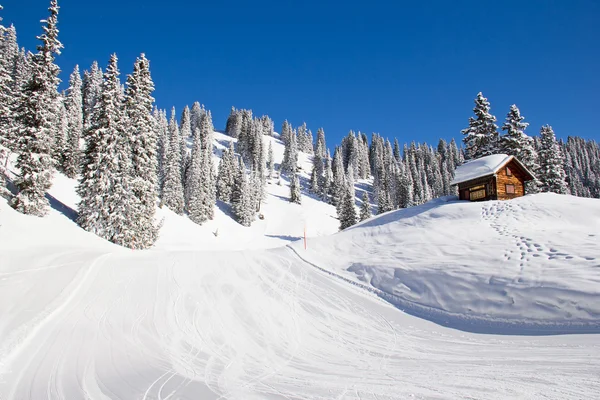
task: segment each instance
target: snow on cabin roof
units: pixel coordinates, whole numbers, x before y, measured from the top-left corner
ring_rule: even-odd
[[[451,184],[453,185],[494,174],[514,156],[503,154],[496,154],[479,158],[468,162],[456,168],[455,176]]]

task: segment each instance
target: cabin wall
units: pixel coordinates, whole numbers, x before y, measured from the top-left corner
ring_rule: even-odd
[[[499,170],[496,175],[496,191],[498,200],[506,200],[523,196],[525,195],[524,182],[525,177],[516,163],[511,162]],[[506,185],[514,185],[514,194],[508,193],[507,194]],[[512,175],[511,177],[507,173],[506,167],[510,168]]]
[[[487,177],[459,184],[459,199],[461,200],[480,201],[496,199],[496,187],[494,179],[491,177]]]

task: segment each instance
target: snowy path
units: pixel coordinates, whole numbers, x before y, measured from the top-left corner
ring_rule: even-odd
[[[21,256],[33,267],[25,271],[0,271],[0,399],[263,399],[397,399],[414,395],[419,398],[592,398],[600,392],[600,341],[597,335],[538,337],[478,335],[447,329],[398,311],[373,295],[330,276],[301,261],[288,247],[270,251],[229,253],[165,252],[117,252],[111,255],[64,252],[50,259],[30,254]]]

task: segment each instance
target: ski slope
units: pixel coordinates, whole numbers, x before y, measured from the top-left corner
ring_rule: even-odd
[[[18,214],[0,198],[0,399],[271,399],[538,398],[571,399],[596,398],[600,390],[600,335],[581,332],[596,332],[600,305],[599,200],[540,194],[508,202],[466,203],[443,198],[415,208],[386,213],[338,234],[334,208],[305,195],[301,206],[287,202],[287,184],[270,183],[263,211],[266,218],[245,229],[231,220],[225,206],[218,209],[214,220],[200,227],[166,209],[158,210],[165,223],[155,249],[134,252],[111,244],[84,231],[71,220],[77,201],[73,181],[58,174],[51,192],[53,208],[45,219]],[[275,141],[276,162],[284,151],[276,138],[266,138]],[[218,149],[227,146],[228,137],[216,135]],[[301,155],[304,172],[310,171],[308,156]],[[299,239],[307,226],[308,250]]]

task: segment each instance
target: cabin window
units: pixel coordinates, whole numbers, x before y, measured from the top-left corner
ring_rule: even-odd
[[[512,176],[512,173],[509,167],[506,167],[506,175],[508,176]]]
[[[509,194],[515,194],[515,185],[513,184],[506,184],[506,193]]]
[[[482,199],[486,197],[486,193],[485,189],[480,189],[482,190],[471,191],[470,194],[470,200],[475,200]]]

